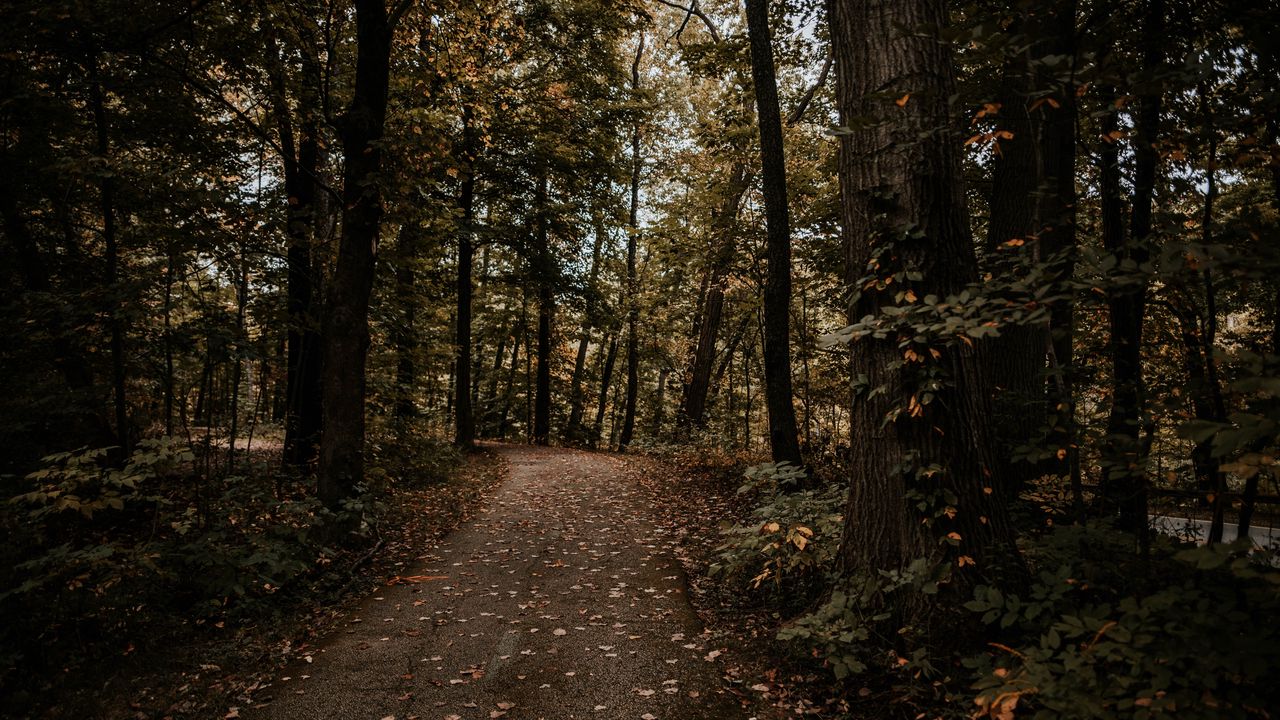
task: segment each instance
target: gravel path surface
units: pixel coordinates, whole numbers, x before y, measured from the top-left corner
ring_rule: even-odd
[[[687,599],[683,571],[671,551],[675,541],[656,526],[651,496],[641,489],[625,459],[565,449],[498,446],[509,465],[509,475],[477,517],[425,552],[419,569],[365,601],[342,630],[292,665],[254,699],[269,705],[240,710],[246,719],[341,718],[452,720],[479,718],[635,718],[645,720],[728,720],[744,717],[737,703],[720,688],[721,652],[705,646],[697,618]]]

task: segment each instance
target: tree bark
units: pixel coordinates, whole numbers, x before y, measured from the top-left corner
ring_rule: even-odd
[[[103,166],[99,184],[99,204],[101,212],[105,260],[105,272],[103,280],[113,307],[108,324],[116,439],[119,449],[119,461],[123,462],[132,448],[132,437],[129,425],[124,348],[124,323],[119,305],[123,304],[119,284],[119,251],[115,203],[115,181],[110,169],[110,129],[105,107],[104,92],[98,70],[98,59],[95,51],[89,62],[91,108],[96,134],[95,152]]]
[[[420,238],[421,230],[412,220],[401,226],[396,245],[395,260],[396,299],[400,316],[391,333],[397,356],[395,390],[394,416],[401,424],[417,416],[417,408],[414,399],[417,381],[417,351],[418,345],[416,328],[418,307],[416,262],[420,251]]]
[[[471,108],[467,106],[463,109],[462,178],[459,196],[461,219],[458,231],[458,248],[456,288],[456,355],[455,392],[457,405],[455,435],[455,446],[471,449],[475,439],[475,422],[471,391],[472,347],[472,272],[474,251],[473,238],[476,138]]]
[[[322,351],[317,303],[319,280],[312,252],[318,223],[317,204],[320,191],[318,176],[321,154],[317,116],[320,111],[313,84],[320,82],[318,65],[312,60],[303,61],[304,76],[299,102],[302,119],[297,136],[288,101],[286,76],[283,61],[276,56],[268,66],[268,75],[272,88],[272,108],[280,144],[287,209],[287,251],[286,255],[288,328],[286,343],[285,434],[282,460],[286,467],[310,468],[315,466],[323,421],[320,355]],[[302,57],[311,58],[305,50]]]
[[[357,484],[363,480],[364,457],[366,366],[369,337],[368,318],[382,205],[377,176],[381,168],[383,134],[389,90],[390,54],[393,31],[383,0],[355,0],[357,56],[353,97],[339,124],[344,156],[342,230],[324,327],[323,397],[324,421],[319,470],[319,496],[326,505],[334,509],[355,493]]]
[[[630,200],[628,222],[626,273],[627,319],[627,374],[623,421],[618,443],[618,452],[625,452],[632,440],[634,431],[639,379],[638,319],[639,315],[636,256],[639,230],[638,223],[639,190],[643,159],[640,152],[640,123],[638,119],[633,127],[631,139],[632,163],[630,183]],[[640,87],[639,68],[645,46],[645,36],[641,33],[632,67],[632,95],[638,95]]]
[[[746,0],[746,12],[759,128],[763,197],[766,213],[767,247],[767,277],[764,290],[763,367],[772,461],[802,464],[793,398],[790,344],[791,247],[784,147],[768,15],[768,0]]]
[[[595,445],[602,439],[603,424],[608,404],[608,399],[618,347],[618,340],[615,334],[611,334],[607,343],[608,347],[605,358],[604,367],[601,374],[601,387],[596,415],[593,425],[591,439]]]
[[[1103,494],[1109,510],[1117,516],[1119,529],[1135,534],[1144,550],[1148,542],[1146,450],[1140,436],[1147,419],[1144,381],[1141,360],[1144,318],[1149,280],[1143,266],[1149,261],[1155,178],[1159,158],[1154,143],[1160,126],[1161,94],[1148,92],[1140,96],[1135,125],[1134,160],[1134,190],[1130,226],[1127,237],[1117,221],[1120,213],[1119,162],[1115,139],[1104,143],[1102,190],[1103,198],[1104,246],[1116,259],[1108,300],[1110,319],[1110,348],[1113,390],[1103,454]],[[1149,0],[1143,31],[1144,73],[1151,77],[1163,61],[1164,0]],[[1116,112],[1110,111],[1104,121],[1104,135],[1117,130]]]
[[[858,127],[842,134],[838,169],[848,281],[863,290],[849,313],[853,322],[895,303],[894,292],[947,297],[977,278],[977,267],[966,219],[959,146],[949,102],[955,91],[950,49],[930,34],[947,25],[947,8],[943,0],[828,0],[841,124]],[[851,478],[840,556],[845,573],[877,577],[880,571],[902,569],[916,559],[945,557],[960,580],[1018,560],[1006,508],[992,488],[999,487],[986,384],[976,348],[941,337],[926,350],[938,352],[932,368],[948,378],[931,403],[922,398],[926,374],[903,362],[898,336],[854,341],[851,376],[860,380],[851,412]],[[882,278],[904,270],[919,278],[884,290],[863,287],[866,272]],[[921,515],[913,495],[946,500],[936,519]],[[869,126],[854,121],[860,117],[880,120]]]
[[[548,445],[550,440],[551,386],[551,367],[552,323],[554,311],[554,297],[552,275],[554,268],[548,233],[548,180],[544,172],[539,181],[536,202],[535,259],[538,293],[537,364],[535,397],[533,412],[532,439],[535,444]]]

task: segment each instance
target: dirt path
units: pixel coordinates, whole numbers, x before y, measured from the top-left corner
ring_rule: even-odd
[[[671,550],[674,540],[657,528],[650,499],[622,459],[579,451],[500,445],[499,451],[509,463],[509,477],[493,494],[485,511],[426,552],[408,584],[396,584],[366,601],[341,630],[310,656],[293,664],[254,700],[274,699],[265,708],[240,710],[246,718],[344,718],[450,720],[478,718],[626,718],[672,720],[743,718],[738,705],[720,689],[720,654],[705,646],[697,618],[687,599],[683,573]]]

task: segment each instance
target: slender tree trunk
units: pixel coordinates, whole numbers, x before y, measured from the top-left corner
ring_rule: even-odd
[[[343,500],[352,496],[363,477],[365,375],[369,339],[368,312],[373,282],[377,240],[382,212],[381,195],[376,177],[381,168],[381,146],[389,89],[390,55],[393,29],[383,0],[355,0],[357,59],[353,97],[339,124],[344,156],[342,232],[326,315],[324,334],[323,394],[324,422],[319,471],[319,497],[331,508],[339,507]]]
[[[233,369],[230,385],[230,418],[228,436],[227,474],[232,475],[235,471],[235,457],[236,439],[239,429],[239,410],[240,386],[242,381],[244,349],[243,345],[247,340],[245,324],[245,316],[248,299],[249,285],[249,272],[245,247],[242,240],[240,249],[239,278],[236,289],[237,302],[236,311],[236,334],[232,354]]]
[[[115,182],[111,173],[103,171],[99,181],[99,196],[105,257],[104,285],[108,290],[113,308],[109,322],[109,342],[117,442],[120,447],[120,461],[127,457],[132,447],[132,438],[129,426],[124,343],[124,322],[119,305],[123,304],[119,282],[119,252],[115,204]],[[96,134],[95,152],[104,166],[109,167],[111,160],[109,121],[106,114],[104,92],[98,70],[98,59],[96,53],[89,61],[90,85],[90,99]]]
[[[288,98],[284,62],[277,57],[267,66],[272,89],[272,109],[282,152],[283,176],[287,207],[287,300],[288,328],[286,344],[286,385],[285,390],[283,460],[285,466],[299,468],[315,467],[323,420],[320,364],[321,344],[317,303],[319,279],[312,251],[319,222],[317,207],[320,189],[318,177],[321,153],[317,115],[320,111],[313,85],[320,82],[319,66],[311,59],[303,60],[304,76],[299,101],[302,118],[297,138]],[[304,59],[312,56],[306,51],[302,52]]]
[[[509,430],[509,418],[510,410],[515,398],[515,382],[519,366],[519,353],[522,339],[527,340],[527,327],[525,311],[522,307],[520,324],[513,331],[513,340],[511,361],[508,373],[501,412],[496,426],[498,437],[506,438]],[[526,356],[528,353],[528,348],[526,343]]]
[[[723,319],[724,287],[736,249],[736,225],[740,202],[749,185],[750,177],[746,163],[735,162],[730,172],[723,199],[712,220],[713,242],[717,244],[711,264],[704,281],[705,292],[701,304],[701,312],[697,314],[688,368],[682,390],[682,399],[677,423],[682,429],[701,428],[705,425],[707,401],[718,336]]]
[[[172,293],[175,276],[175,255],[173,243],[169,242],[167,254],[163,306],[163,332],[162,336],[165,363],[164,398],[165,435],[171,437],[173,433],[175,382],[174,365],[174,354],[172,338]]]
[[[618,452],[625,452],[631,442],[634,431],[639,379],[639,360],[638,321],[639,313],[636,258],[639,229],[638,224],[639,188],[643,161],[640,151],[640,124],[638,120],[633,128],[631,139],[632,165],[628,222],[626,280],[627,312],[627,374],[623,421],[618,443]],[[645,36],[641,33],[632,67],[632,95],[638,95],[640,88],[639,68],[645,46]]]
[[[665,420],[666,387],[670,371],[668,367],[663,366],[659,372],[657,387],[655,395],[651,435],[656,438],[661,437],[661,433]]]
[[[605,234],[603,221],[599,220],[596,224],[592,253],[592,258],[585,300],[584,316],[571,385],[570,414],[565,434],[572,442],[583,442],[587,440],[583,419],[585,404],[583,382],[587,356],[593,329],[597,321],[598,307],[598,278]]]
[[[608,402],[609,391],[612,383],[612,376],[618,348],[618,340],[615,334],[611,334],[607,343],[608,348],[605,358],[604,366],[601,376],[601,388],[598,406],[592,432],[592,440],[598,443],[602,438],[603,424]]]
[[[1110,319],[1113,392],[1103,453],[1103,492],[1108,504],[1116,510],[1119,528],[1135,535],[1145,551],[1148,541],[1146,450],[1140,436],[1146,419],[1145,389],[1141,361],[1144,317],[1149,280],[1142,266],[1148,262],[1158,153],[1154,145],[1161,117],[1161,94],[1148,92],[1139,97],[1134,148],[1134,194],[1129,236],[1120,232],[1113,217],[1109,233],[1106,217],[1120,213],[1118,152],[1114,141],[1104,143],[1103,164],[1104,246],[1116,256],[1116,269],[1108,295]],[[1150,79],[1163,61],[1164,0],[1149,0],[1143,31],[1144,72]],[[1104,123],[1104,135],[1116,130],[1115,112],[1109,112]]]
[[[794,407],[790,345],[791,245],[783,137],[768,16],[768,0],[746,0],[746,11],[759,129],[763,192],[766,214],[768,267],[764,295],[764,320],[762,353],[771,454],[774,461],[802,464]]]
[[[471,331],[472,319],[472,297],[473,235],[476,143],[472,113],[469,106],[463,110],[463,174],[459,199],[462,216],[458,234],[456,333],[456,353],[455,392],[457,405],[455,443],[458,447],[471,448],[475,443],[475,419],[471,395],[472,341]]]
[[[396,298],[401,316],[391,332],[397,355],[394,417],[403,424],[418,415],[414,399],[417,388],[417,350],[418,346],[416,325],[418,305],[416,264],[420,253],[421,230],[412,220],[401,226],[396,244],[395,263]]]
[[[552,323],[554,312],[553,274],[554,266],[548,235],[548,180],[544,172],[539,181],[536,206],[535,258],[538,290],[537,367],[532,429],[532,439],[535,444],[548,445],[550,440]]]
[[[967,221],[958,140],[949,102],[955,91],[950,46],[932,35],[947,26],[947,4],[942,0],[899,0],[890,4],[865,0],[828,0],[841,122],[856,129],[842,136],[838,166],[848,282],[862,288],[866,272],[882,278],[903,271],[919,277],[887,290],[865,289],[850,309],[850,321],[880,316],[882,307],[898,304],[893,294],[910,290],[918,297],[957,293],[978,274]],[[924,348],[931,370],[948,378],[930,402],[923,394],[928,374],[903,360],[899,336],[854,340],[851,375],[867,382],[856,390],[851,415],[851,479],[841,547],[841,563],[845,573],[875,577],[882,571],[902,569],[918,558],[944,558],[952,565],[953,577],[965,580],[1017,561],[1011,526],[1000,494],[991,492],[1000,482],[990,425],[989,395],[978,349],[939,338]],[[914,495],[947,497],[950,512],[921,516]],[[854,122],[862,117],[884,120],[871,126]],[[903,608],[909,619],[924,608]]]

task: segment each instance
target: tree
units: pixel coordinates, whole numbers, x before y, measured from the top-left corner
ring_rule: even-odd
[[[323,399],[324,424],[319,469],[319,497],[332,508],[351,496],[363,478],[365,419],[366,364],[369,345],[368,315],[383,198],[377,181],[382,159],[381,146],[389,93],[391,44],[396,22],[409,6],[405,2],[390,14],[382,0],[355,0],[357,55],[353,96],[338,124],[344,158],[342,231],[326,309],[324,328]]]
[[[769,26],[768,0],[747,0],[746,4],[752,68],[757,107],[764,202],[766,210],[768,273],[764,294],[764,315],[763,362],[769,418],[769,437],[773,461],[802,463],[793,399],[790,342],[791,283],[791,242],[783,138]]]
[[[939,538],[949,537],[940,552],[961,576],[990,570],[1016,554],[1006,509],[991,490],[999,487],[981,354],[968,338],[933,337],[892,321],[910,305],[944,302],[977,278],[977,265],[967,224],[959,166],[961,145],[954,134],[950,100],[955,90],[950,49],[937,35],[948,22],[943,0],[907,0],[887,6],[864,0],[830,0],[828,10],[841,123],[839,173],[847,281],[857,290],[849,320],[872,327],[853,342],[850,372],[856,386],[851,419],[851,477],[840,556],[846,571],[876,577],[879,571],[906,568],[913,560],[940,555]],[[916,503],[927,504],[923,519]]]

